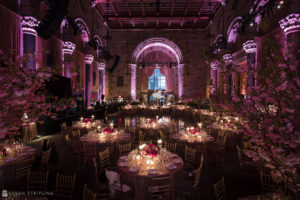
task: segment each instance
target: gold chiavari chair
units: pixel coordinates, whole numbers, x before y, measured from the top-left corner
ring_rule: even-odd
[[[15,177],[14,176],[15,180],[22,180],[26,179],[27,176],[29,171],[31,171],[34,159],[34,157],[29,157],[29,158],[19,161],[15,163],[15,175],[14,173]]]
[[[109,152],[108,148],[104,150],[105,151],[99,152],[100,163],[101,165],[102,170],[103,169],[105,169],[109,166],[110,162]]]
[[[193,166],[194,164],[196,149],[188,147],[189,146],[185,146],[185,164],[189,164],[189,165]]]
[[[157,199],[172,199],[171,191],[172,187],[172,177],[170,176],[159,176],[155,177],[152,177],[151,180],[151,186],[149,189],[151,193],[151,198],[152,200]]]
[[[84,185],[83,196],[83,200],[96,200],[97,194],[92,191],[92,190],[88,188],[86,184]]]
[[[75,129],[77,130],[72,130],[72,135],[74,139],[79,139],[80,137],[80,129]]]
[[[64,122],[60,124],[61,132],[65,133],[67,129],[67,125],[66,122]]]
[[[47,168],[49,163],[50,156],[51,154],[52,148],[50,148],[47,150],[42,152],[41,154],[41,158],[40,167],[42,167]]]
[[[83,159],[83,165],[85,168],[87,164],[91,164],[92,162],[92,160],[95,156],[96,158],[97,151],[96,147],[96,143],[83,143],[83,148],[84,152]]]
[[[264,193],[273,192],[277,189],[278,189],[280,184],[275,182],[270,174],[265,174],[265,173],[261,171],[260,173],[261,183],[261,190],[262,194]]]
[[[28,171],[27,182],[27,190],[30,191],[45,191],[47,189],[48,179],[49,171],[39,171],[31,172],[33,171],[29,172]]]
[[[45,151],[49,149],[50,147],[50,140],[48,139],[43,139],[41,142],[41,147],[42,151]]]
[[[177,144],[175,143],[170,143],[166,142],[165,145],[166,145],[166,149],[171,152],[174,153],[176,153]]]
[[[213,185],[214,189],[214,193],[215,193],[216,200],[224,200],[226,199],[225,184],[224,178],[222,175],[222,177],[218,182]]]
[[[267,163],[265,160],[261,159],[259,159],[259,160],[255,162],[256,168],[258,171],[261,171],[265,173],[269,172],[269,167],[268,169],[266,165]]]
[[[140,129],[139,132],[139,140],[144,140],[145,138],[145,133],[143,133]]]
[[[119,144],[119,154],[120,156],[124,154],[125,153],[129,153],[130,152],[132,148],[132,144],[130,143],[126,143],[128,144]]]
[[[220,131],[218,131],[217,143],[221,146],[225,147],[227,138],[227,134],[223,131],[218,130]]]
[[[243,157],[244,159],[242,149],[238,147],[240,146],[236,145],[238,155],[240,167],[244,166],[243,165]]]
[[[99,177],[98,167],[97,163],[96,158],[93,158],[94,175],[96,175],[93,177],[96,177],[96,184],[97,192],[99,190],[100,186],[100,182],[98,177]]]
[[[56,178],[55,195],[55,199],[58,200],[63,200],[61,199],[68,200],[68,199],[72,200],[74,189],[76,177],[76,175],[70,176],[62,175],[58,173],[57,174]]]

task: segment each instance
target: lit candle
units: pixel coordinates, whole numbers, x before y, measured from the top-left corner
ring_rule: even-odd
[[[110,123],[111,128],[113,128],[113,123]]]
[[[158,119],[158,116],[156,116],[156,119]]]
[[[238,121],[238,117],[235,117],[235,120]]]
[[[94,115],[91,116],[94,121]]]
[[[136,158],[138,161],[140,159],[140,155],[137,155]]]
[[[160,139],[158,139],[157,143],[160,144],[162,144],[162,140]]]
[[[202,127],[202,123],[199,123],[198,125],[201,129]]]
[[[81,123],[83,121],[83,117],[81,117],[80,119]]]

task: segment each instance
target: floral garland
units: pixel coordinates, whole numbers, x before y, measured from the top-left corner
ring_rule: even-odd
[[[156,157],[158,153],[158,146],[151,144],[150,144],[146,145],[146,146],[144,150],[145,150],[144,152],[146,156]]]
[[[103,131],[104,134],[110,134],[114,132],[114,129],[110,128],[105,128]]]

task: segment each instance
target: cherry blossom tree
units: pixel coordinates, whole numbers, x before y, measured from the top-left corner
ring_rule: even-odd
[[[65,105],[58,101],[49,102],[46,97],[45,83],[50,80],[52,73],[49,69],[44,68],[40,68],[37,70],[32,70],[26,67],[21,67],[26,65],[27,61],[27,57],[19,58],[12,60],[1,52],[0,53],[0,111],[0,139],[4,138],[8,135],[12,135],[16,134],[22,125],[28,125],[35,122],[44,123],[40,119],[45,116],[50,116],[55,119],[55,112],[66,109],[70,105],[74,106],[74,101],[68,101]]]
[[[221,105],[222,110],[228,114],[238,116],[244,120],[241,127],[245,135],[245,139],[249,140],[252,145],[244,151],[246,155],[256,161],[261,160],[266,162],[266,167],[270,168],[274,177],[279,178],[286,183],[288,188],[293,192],[300,191],[299,177],[300,157],[300,70],[299,66],[294,66],[286,59],[280,46],[270,39],[264,46],[262,67],[247,72],[247,76],[251,76],[256,77],[256,84],[253,86],[247,86],[246,93],[246,98],[239,94],[239,91],[234,91],[230,100],[224,97],[224,93],[220,91],[215,92],[213,99],[216,108]]]

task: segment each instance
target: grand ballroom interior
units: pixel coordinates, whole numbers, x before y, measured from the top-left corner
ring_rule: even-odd
[[[0,0],[0,199],[7,200],[234,200],[300,200],[300,0]]]

